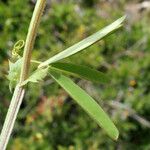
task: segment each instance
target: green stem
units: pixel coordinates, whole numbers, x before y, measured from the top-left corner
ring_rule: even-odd
[[[31,54],[33,47],[38,28],[42,14],[45,7],[46,0],[38,0],[35,7],[31,21],[28,32],[25,45],[23,57],[23,64],[21,70],[20,80],[20,84],[27,78],[29,70],[31,57]],[[5,150],[9,141],[11,133],[13,129],[15,121],[23,99],[25,91],[25,88],[21,86],[17,85],[14,92],[6,117],[1,133],[0,138],[0,150]]]
[[[13,96],[11,100],[11,102],[9,106],[9,107],[5,120],[1,133],[0,138],[0,150],[5,150],[7,146],[8,142],[10,138],[11,133],[13,129],[14,125],[19,109],[22,102],[23,96],[24,98],[25,89],[24,89],[17,85],[14,91]]]
[[[23,59],[23,64],[21,72],[20,82],[23,82],[27,77],[29,70],[31,57],[31,53],[33,48],[34,43],[37,32],[38,27],[40,22],[40,19],[42,15],[43,11],[45,7],[46,0],[38,0],[34,11],[30,25],[28,32],[27,39],[26,37],[26,42],[24,50]]]

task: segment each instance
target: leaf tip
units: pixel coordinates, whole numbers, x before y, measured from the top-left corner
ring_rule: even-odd
[[[115,141],[117,141],[119,137],[119,131],[117,129],[117,132],[114,138]]]
[[[116,127],[114,134],[111,136],[114,141],[117,141],[119,137],[119,132],[117,128]]]
[[[122,16],[120,19],[122,23],[127,17],[127,15]]]
[[[121,27],[123,22],[125,21],[126,17],[126,15],[123,16],[115,21],[114,23],[115,23],[119,26],[117,28]]]

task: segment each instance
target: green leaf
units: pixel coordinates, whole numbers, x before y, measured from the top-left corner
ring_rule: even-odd
[[[23,62],[22,58],[21,58],[19,59],[14,63],[13,64],[10,60],[9,63],[9,69],[7,77],[10,82],[9,84],[9,88],[12,93],[12,89],[15,88],[15,87],[19,81],[21,69],[22,62]]]
[[[86,92],[73,82],[72,80],[65,76],[54,71],[51,71],[50,73],[54,80],[69,93],[70,96],[84,109],[91,117],[93,119],[97,122],[99,126],[103,128],[112,139],[117,140],[119,133],[117,129],[106,113],[103,110],[96,102],[93,98],[89,96]]]
[[[125,17],[126,16],[124,16],[120,18],[111,24],[107,26],[101,30],[90,36],[76,44],[59,53],[39,65],[39,68],[45,66],[49,65],[50,64],[65,58],[70,56],[88,47],[98,41],[105,37],[109,34],[116,30],[122,26],[121,23],[124,21]]]
[[[21,86],[22,86],[28,83],[29,82],[37,83],[38,82],[43,80],[47,75],[49,67],[45,67],[47,68],[40,68],[38,69],[34,72],[33,73],[30,77],[23,82],[22,82]]]
[[[85,66],[77,65],[69,63],[53,63],[50,68],[58,70],[64,73],[68,73],[69,74],[77,77],[81,77],[91,81],[93,82],[108,83],[110,81],[108,77],[108,76],[103,73],[98,71]]]

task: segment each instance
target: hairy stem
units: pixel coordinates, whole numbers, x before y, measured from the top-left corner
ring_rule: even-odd
[[[35,7],[32,18],[30,24],[26,40],[23,57],[23,64],[21,69],[20,82],[16,87],[14,91],[12,99],[8,110],[4,124],[1,132],[0,139],[0,150],[5,150],[7,146],[8,142],[10,138],[11,133],[14,126],[15,121],[23,99],[25,91],[25,88],[18,85],[20,84],[27,78],[29,70],[31,57],[31,53],[33,48],[34,43],[37,32],[38,26],[39,25],[42,14],[45,7],[46,0],[38,0]]]

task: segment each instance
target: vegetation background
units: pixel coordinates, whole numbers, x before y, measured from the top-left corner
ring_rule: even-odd
[[[47,4],[41,24],[39,28],[38,34],[33,52],[33,58],[42,61],[70,46],[91,34],[125,14],[127,14],[127,20],[124,27],[112,35],[92,46],[85,51],[70,58],[64,61],[87,65],[97,69],[109,75],[111,82],[107,85],[96,84],[83,80],[76,80],[76,82],[98,101],[109,114],[120,131],[120,136],[117,142],[113,141],[100,129],[96,123],[92,121],[82,109],[52,80],[48,78],[43,82],[39,84],[30,84],[21,108],[8,149],[13,150],[101,150],[150,150],[150,144],[150,111],[150,30],[149,26],[150,22],[150,2],[139,0],[80,0],[47,0]],[[0,130],[1,130],[9,104],[12,95],[9,91],[8,86],[9,83],[6,77],[8,69],[8,60],[11,55],[11,51],[15,42],[21,39],[25,39],[36,0],[0,0],[0,82]]]

